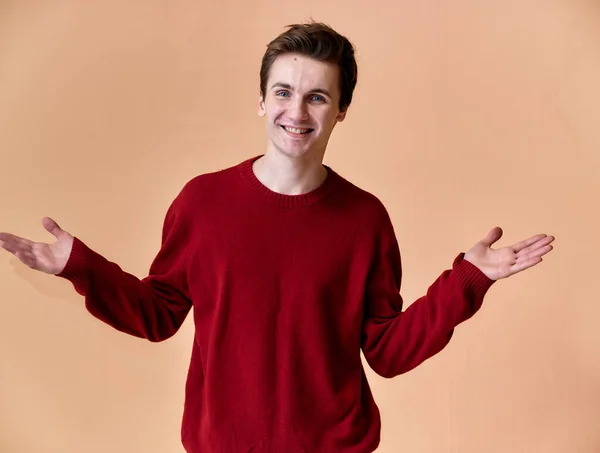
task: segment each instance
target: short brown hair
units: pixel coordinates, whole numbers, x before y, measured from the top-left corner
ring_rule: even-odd
[[[340,95],[339,107],[340,111],[345,111],[351,103],[357,80],[357,66],[354,47],[350,41],[325,24],[312,21],[307,23],[287,25],[288,30],[282,33],[268,44],[262,60],[260,75],[260,93],[264,96],[266,92],[266,86],[272,64],[281,55],[287,53],[298,53],[320,61],[325,61],[337,64],[340,70]]]

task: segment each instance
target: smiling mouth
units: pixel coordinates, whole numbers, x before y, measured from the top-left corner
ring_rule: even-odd
[[[315,129],[305,128],[297,128],[285,126],[281,126],[284,130],[292,134],[297,135],[305,135],[313,131]]]

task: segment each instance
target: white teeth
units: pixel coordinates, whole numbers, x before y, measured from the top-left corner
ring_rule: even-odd
[[[290,132],[297,134],[304,134],[308,132],[310,130],[308,129],[301,129],[289,127],[284,127],[284,129]]]

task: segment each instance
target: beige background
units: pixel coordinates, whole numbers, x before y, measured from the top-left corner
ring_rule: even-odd
[[[541,231],[556,235],[555,250],[542,265],[494,285],[478,315],[460,327],[447,349],[414,371],[389,381],[368,372],[384,419],[380,453],[532,453],[596,453],[600,451],[600,341],[598,291],[600,136],[600,6],[596,0],[422,1],[350,2],[346,1],[254,2],[130,1],[83,2],[66,0],[52,2],[4,0],[0,5],[0,228],[37,240],[51,240],[40,224],[43,215],[52,216],[66,229],[137,276],[144,276],[159,244],[162,220],[169,203],[189,177],[229,166],[265,150],[264,126],[255,113],[260,59],[267,42],[288,24],[312,17],[329,23],[353,41],[358,48],[359,84],[348,118],[335,132],[325,161],[341,174],[382,198],[392,215],[404,258],[404,295],[408,305],[462,252],[497,224],[505,229],[504,246]],[[184,384],[193,332],[190,316],[181,331],[169,341],[154,345],[117,332],[91,317],[68,282],[31,271],[4,252],[0,257],[0,451],[4,453],[182,453],[179,436]]]

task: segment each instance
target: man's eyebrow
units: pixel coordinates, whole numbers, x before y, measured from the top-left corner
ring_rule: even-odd
[[[291,90],[293,90],[292,86],[286,83],[282,82],[275,82],[271,87],[271,89],[276,88],[281,88]],[[332,97],[329,91],[323,88],[316,88],[312,90],[309,91],[312,93],[324,94],[326,96],[331,98]]]
[[[282,88],[290,90],[292,90],[292,88],[289,84],[281,82],[275,82],[271,87],[271,89],[278,87],[278,88]]]

